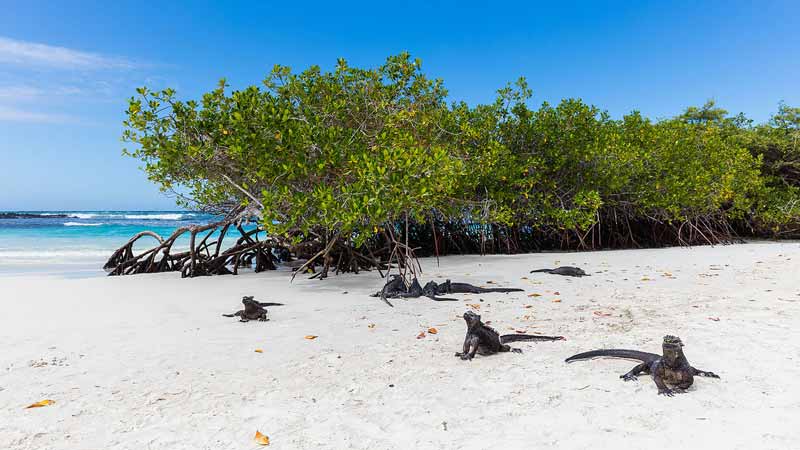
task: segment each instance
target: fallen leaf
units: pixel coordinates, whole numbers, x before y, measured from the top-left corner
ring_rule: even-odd
[[[552,293],[554,294],[552,295],[560,295],[560,292],[556,291]]]
[[[542,295],[537,293],[531,293],[533,294],[528,294],[528,297],[539,297]]]
[[[257,353],[263,353],[263,350],[261,349],[255,349],[254,351]]]
[[[647,277],[643,277],[642,276],[641,281],[649,281],[651,280]]]
[[[523,307],[527,309],[532,308],[532,305],[526,305]]]
[[[527,331],[525,330],[516,330],[515,329],[516,333],[523,334]]]
[[[426,337],[426,335],[424,331],[418,334],[416,338],[418,339],[422,339]]]
[[[50,405],[55,403],[55,401],[47,399],[40,401],[32,404],[26,407],[26,409],[42,407]]]
[[[673,275],[673,274],[669,272],[665,272],[663,275],[667,277],[672,277]]]
[[[307,335],[306,334],[305,339],[309,340],[313,340],[317,338],[319,336],[313,335]]]
[[[472,307],[472,308],[477,310],[480,309],[481,304],[468,304],[468,306]]]
[[[554,303],[559,303],[563,300],[559,299],[555,299],[551,301]]]
[[[610,313],[599,311],[594,311],[593,314],[597,316],[603,317],[607,317],[613,315]]]
[[[493,281],[488,281],[485,283],[490,284],[495,284],[495,282]]]
[[[524,276],[520,278],[523,280],[527,280],[529,278],[525,276]]]
[[[370,325],[369,323],[368,328],[373,329],[374,329],[376,325],[373,323],[371,324]]]
[[[432,327],[428,329],[428,333],[431,334],[437,334],[438,332],[438,330],[436,328]]]
[[[714,321],[718,321],[716,322],[720,321],[720,318],[718,317],[708,317],[708,319]]]
[[[267,446],[270,443],[269,438],[258,431],[256,431],[254,438],[255,442],[261,445]]]

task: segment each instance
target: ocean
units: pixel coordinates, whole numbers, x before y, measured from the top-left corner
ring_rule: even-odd
[[[197,212],[175,211],[0,211],[0,274],[47,273],[76,277],[105,276],[102,266],[115,250],[140,231],[151,230],[166,238],[177,228],[185,225],[209,223],[219,217]],[[143,238],[135,250],[148,248],[157,242],[151,238]],[[176,249],[188,246],[188,234],[177,241]]]

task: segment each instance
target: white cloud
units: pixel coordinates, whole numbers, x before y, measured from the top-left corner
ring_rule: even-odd
[[[103,55],[61,47],[0,37],[0,63],[16,65],[27,67],[32,66],[40,66],[53,68],[90,70],[107,69],[131,69],[137,67],[133,62],[120,58],[108,57]]]
[[[22,110],[9,107],[0,106],[0,123],[5,122],[30,123],[43,123],[47,124],[64,123],[75,123],[78,121],[74,118],[66,115],[45,113],[35,112]]]
[[[85,94],[88,88],[71,85],[45,85],[40,87],[36,86],[35,85],[0,85],[0,103],[6,102],[13,102],[33,100],[44,97],[48,98],[70,96]],[[108,88],[103,84],[101,84],[91,92],[99,92],[105,95],[108,95]]]
[[[44,94],[42,90],[34,87],[21,85],[23,86],[0,86],[0,100],[8,99],[13,100],[28,99],[40,96]]]

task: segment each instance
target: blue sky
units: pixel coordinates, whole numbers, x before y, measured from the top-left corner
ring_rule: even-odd
[[[258,83],[276,62],[301,69],[315,63],[330,68],[340,56],[354,65],[379,65],[386,56],[406,50],[422,60],[426,74],[443,78],[452,98],[475,103],[491,101],[497,88],[524,75],[534,91],[534,103],[576,96],[595,104],[617,117],[636,108],[652,118],[670,117],[711,97],[731,112],[744,112],[756,121],[766,121],[781,100],[800,106],[800,2],[666,2],[478,2],[416,3],[404,2],[277,2],[131,2],[49,2],[0,0],[0,155],[4,174],[0,178],[0,209],[170,209],[175,204],[147,181],[137,161],[121,156],[121,124],[127,100],[137,86],[174,87],[183,98],[196,98],[225,76],[235,88]]]

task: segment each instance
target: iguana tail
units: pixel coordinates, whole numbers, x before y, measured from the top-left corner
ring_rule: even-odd
[[[552,269],[539,269],[537,270],[533,270],[529,272],[532,273],[536,273],[543,272],[548,273],[552,271]]]
[[[518,292],[524,292],[524,289],[516,288],[480,288],[482,289],[484,293],[497,292],[497,293]]]
[[[280,303],[261,303],[260,301],[259,305],[263,307],[272,306],[284,306],[284,304]]]
[[[223,317],[235,317],[238,315],[234,314],[222,314]]]
[[[650,362],[661,357],[661,355],[633,350],[619,349],[607,349],[603,350],[595,350],[577,354],[570,357],[565,360],[566,363],[582,360],[591,359],[599,357],[607,357],[627,359],[637,360],[643,362]]]
[[[565,340],[564,336],[551,336],[537,335],[515,334],[509,334],[500,336],[501,343],[505,343],[523,341],[550,341]]]

